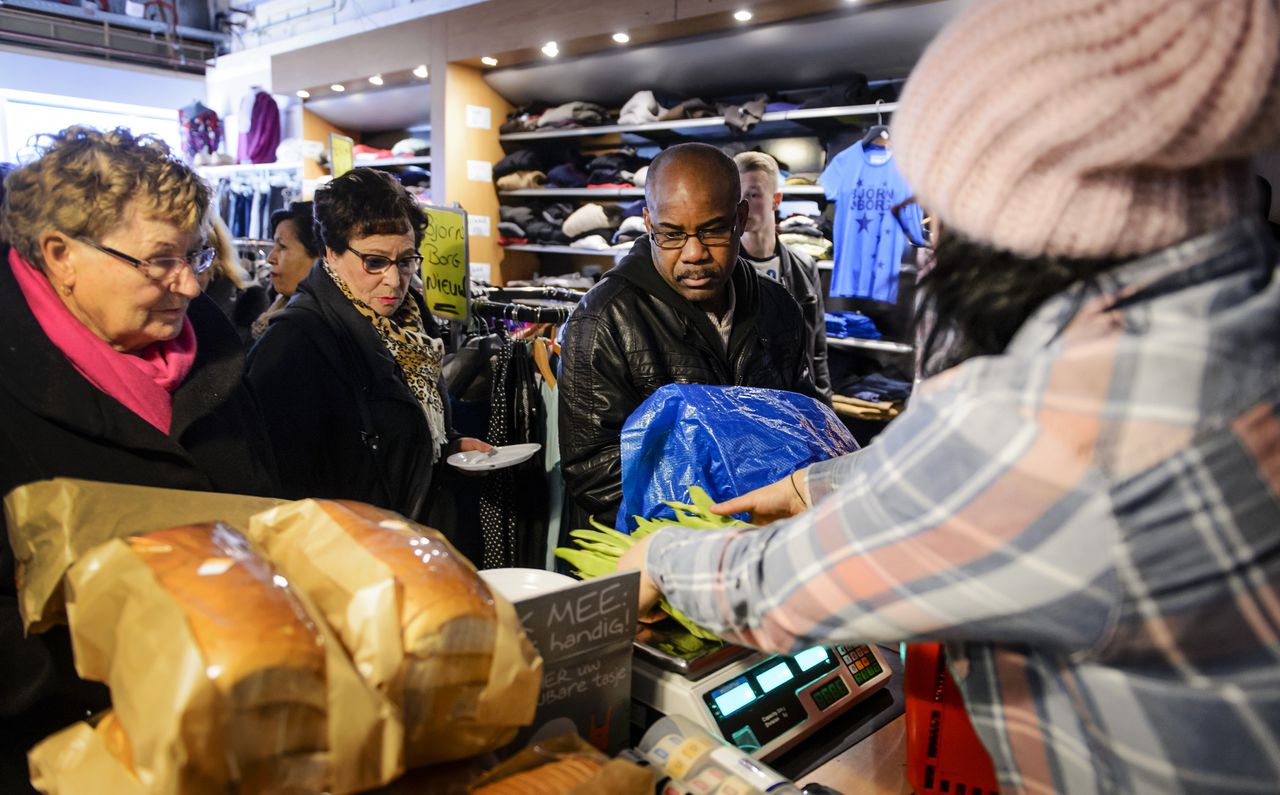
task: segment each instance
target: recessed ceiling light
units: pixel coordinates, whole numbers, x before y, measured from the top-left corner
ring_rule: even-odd
[[[296,96],[302,99],[306,99],[310,97],[310,92],[304,89],[305,90],[299,90],[296,92]]]
[[[554,41],[549,41],[541,49],[542,52],[549,57],[556,57],[559,53],[558,44]]]
[[[482,64],[490,67],[498,65],[498,59],[490,56],[485,56],[480,59]]]
[[[383,78],[379,73],[368,78],[368,82],[376,86],[380,86],[384,84]]]
[[[752,12],[744,9],[735,12],[733,16],[736,21],[743,22],[750,21],[753,17]]]
[[[346,90],[344,84],[334,83],[330,87],[332,91],[340,93]]]
[[[420,79],[426,79],[429,74],[428,67],[424,64],[422,64],[413,69],[413,75]]]
[[[630,38],[629,34],[623,32],[620,32],[613,34],[612,39],[617,43],[621,44],[625,44],[629,42]]]

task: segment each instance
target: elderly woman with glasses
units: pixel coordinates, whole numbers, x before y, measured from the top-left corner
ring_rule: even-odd
[[[209,188],[159,140],[118,129],[109,133],[75,126],[45,139],[41,157],[8,173],[0,225],[0,453],[0,495],[24,483],[60,476],[179,489],[264,494],[277,490],[268,440],[253,398],[242,385],[242,345],[230,323],[200,289],[198,277],[214,260],[201,231],[210,201]],[[0,792],[29,792],[25,751],[44,736],[109,704],[106,688],[76,678],[66,627],[24,638],[15,596],[14,562],[8,543],[0,543],[0,646],[5,660],[0,685]]]
[[[425,518],[434,469],[447,452],[491,449],[480,440],[460,438],[452,431],[447,393],[442,380],[443,344],[421,295],[409,286],[422,261],[418,250],[427,221],[413,197],[390,175],[364,167],[344,174],[318,190],[314,200],[314,225],[325,255],[299,285],[289,305],[277,315],[249,354],[248,379],[266,415],[287,496],[355,499],[391,509],[415,519]]]

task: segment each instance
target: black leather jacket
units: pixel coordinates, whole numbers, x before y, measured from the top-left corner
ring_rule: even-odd
[[[829,369],[825,323],[825,306],[821,278],[816,264],[811,257],[786,245],[779,240],[776,244],[780,259],[779,272],[783,285],[787,288],[802,310],[807,332],[805,338],[812,377],[819,396],[826,402],[830,403],[833,393]]]
[[[799,307],[782,285],[760,278],[747,261],[739,260],[733,275],[736,305],[728,355],[721,339],[707,315],[669,287],[654,266],[647,238],[640,238],[626,256],[578,304],[564,329],[559,396],[559,434],[565,482],[577,508],[612,526],[621,497],[620,433],[623,425],[636,408],[659,387],[673,383],[750,386],[794,391],[818,397],[809,373],[805,324]]]

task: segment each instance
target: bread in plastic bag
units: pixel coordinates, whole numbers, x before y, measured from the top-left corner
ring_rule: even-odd
[[[110,541],[83,555],[67,574],[67,607],[77,669],[82,677],[108,683],[116,714],[130,742],[136,774],[148,793],[251,793],[354,792],[387,782],[402,770],[402,738],[393,707],[359,679],[338,642],[303,595],[298,593],[232,528],[214,523],[173,528]]]
[[[250,535],[292,584],[310,596],[345,645],[361,674],[401,709],[404,724],[406,764],[411,767],[460,759],[501,747],[533,720],[541,685],[542,661],[527,637],[511,603],[491,591],[472,566],[440,533],[373,506],[348,501],[304,500],[267,510],[251,519]]]

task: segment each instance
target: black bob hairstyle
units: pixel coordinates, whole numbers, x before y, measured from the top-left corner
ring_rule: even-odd
[[[372,235],[413,233],[416,248],[421,244],[427,223],[426,216],[412,195],[391,174],[370,168],[355,168],[317,189],[314,198],[314,227],[322,245],[339,254],[347,252],[351,240]]]
[[[298,239],[309,256],[316,259],[323,255],[322,247],[317,239],[313,217],[313,204],[309,201],[291,202],[287,208],[273,212],[270,217],[270,229],[273,237],[281,222],[292,221]]]

